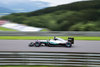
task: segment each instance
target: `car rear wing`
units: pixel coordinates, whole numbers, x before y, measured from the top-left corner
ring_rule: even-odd
[[[72,37],[68,37],[68,42],[71,42],[71,44],[74,44],[74,38]]]

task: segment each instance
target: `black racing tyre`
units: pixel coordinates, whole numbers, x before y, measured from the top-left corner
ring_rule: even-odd
[[[72,44],[69,42],[68,42],[64,45],[67,47],[72,47]]]
[[[33,47],[34,45],[34,43],[32,41],[29,45],[29,47]]]
[[[37,42],[34,43],[35,47],[40,47],[41,45],[41,43],[37,41]]]

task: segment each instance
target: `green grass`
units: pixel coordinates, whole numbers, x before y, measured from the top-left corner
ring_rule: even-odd
[[[0,30],[3,31],[17,31],[17,30],[5,28],[4,27],[0,27]]]
[[[37,39],[41,40],[48,39],[52,39],[54,37],[52,36],[0,36],[0,39],[3,40],[39,40]],[[81,37],[74,37],[76,41],[77,40],[100,40],[100,37],[85,37],[79,36]],[[69,38],[66,36],[57,36],[66,40]]]
[[[43,29],[40,31],[51,31],[48,29]]]

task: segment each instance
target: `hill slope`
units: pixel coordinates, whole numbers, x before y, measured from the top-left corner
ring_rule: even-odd
[[[69,31],[67,30],[74,31],[100,31],[100,4],[99,0],[94,0],[92,1],[85,1],[73,3],[69,4],[61,5],[60,6],[47,8],[33,12],[27,13],[21,13],[13,14],[6,16],[5,16],[0,19],[5,19],[19,23],[26,24],[32,26],[40,27],[44,27],[54,31]]]

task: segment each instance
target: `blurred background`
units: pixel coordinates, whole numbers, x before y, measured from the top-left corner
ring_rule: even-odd
[[[0,0],[0,31],[100,31],[100,1],[98,0],[65,0],[59,1],[61,0]]]
[[[0,67],[100,67],[100,21],[100,0],[0,0]],[[44,40],[53,39],[53,36],[58,36],[61,38],[66,40],[69,37],[74,37],[75,39],[75,43],[72,48],[56,47],[51,48],[49,47],[43,47],[39,48],[33,47],[32,48],[28,47],[28,45],[31,41],[33,42],[36,40]],[[40,51],[42,50],[43,52]],[[47,52],[50,51],[52,52]]]

